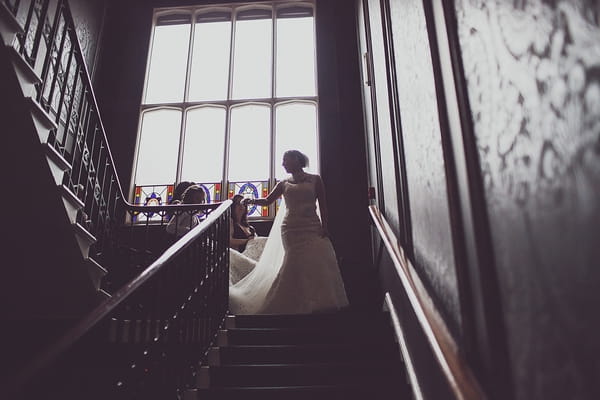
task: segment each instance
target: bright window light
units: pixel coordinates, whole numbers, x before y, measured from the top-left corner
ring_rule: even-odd
[[[247,105],[233,108],[231,112],[230,142],[229,163],[229,175],[228,177],[230,181],[242,181],[261,180],[269,177],[270,133],[270,107],[261,105]]]
[[[193,109],[187,112],[186,123],[183,162],[181,177],[181,181],[208,182],[221,182],[223,171],[223,163],[225,136],[225,127],[226,113],[225,108],[211,107],[203,107]]]
[[[179,102],[183,100],[186,74],[188,49],[190,30],[190,24],[180,24],[176,25],[164,25],[156,26],[154,34],[145,100],[145,104]]]
[[[277,97],[296,96],[314,96],[316,92],[315,70],[314,23],[314,17],[305,17],[303,18],[283,18],[277,20],[277,46],[276,75],[276,93]]]
[[[193,55],[189,93],[189,101],[216,100],[223,100],[227,99],[229,73],[231,22],[226,20],[225,22],[208,22],[196,23],[195,29]]]
[[[148,73],[144,97],[140,109],[138,151],[132,192],[143,190],[145,197],[185,180],[199,183],[211,194],[210,201],[222,201],[240,191],[264,195],[276,182],[288,176],[281,165],[283,152],[292,149],[303,151],[310,159],[309,172],[319,172],[318,145],[318,103],[316,79],[314,0],[299,1],[291,0],[256,4],[224,4],[159,10],[154,17],[155,24],[148,63]],[[273,217],[276,207],[257,209],[253,217]]]
[[[168,184],[175,181],[177,164],[179,143],[181,119],[181,114],[180,110],[166,109],[144,112],[142,116],[141,135],[139,146],[135,180],[135,184],[139,186],[157,184]]]
[[[267,98],[271,97],[272,45],[272,19],[255,19],[253,20],[247,20],[237,21],[236,25],[234,54],[233,91],[233,99],[239,99]]]
[[[276,142],[275,162],[276,178],[280,181],[288,176],[281,164],[284,152],[291,149],[299,150],[309,157],[309,166],[306,170],[309,172],[317,172],[318,159],[317,158],[317,131],[316,108],[315,104],[305,103],[288,103],[277,106],[275,111],[276,123],[275,128],[276,134],[275,144]]]

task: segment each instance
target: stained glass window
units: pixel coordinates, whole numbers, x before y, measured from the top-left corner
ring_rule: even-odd
[[[217,182],[215,183],[205,183],[199,184],[202,188],[204,190],[205,194],[206,203],[218,202],[222,200],[221,193],[221,182]]]
[[[266,196],[277,180],[287,176],[280,165],[284,150],[297,149],[307,154],[311,161],[309,171],[318,172],[318,103],[316,79],[314,0],[306,1],[195,6],[184,9],[158,9],[155,14],[143,99],[140,109],[139,129],[132,195],[136,204],[148,204],[166,200],[156,188],[176,185],[180,181],[194,181],[204,188],[208,202],[217,202],[239,193],[254,197]],[[271,218],[278,205],[267,207],[256,207],[250,212],[250,217]],[[220,192],[222,187],[228,188],[226,196]],[[160,218],[147,215],[139,218]],[[145,200],[138,203],[138,195]]]
[[[260,181],[250,182],[245,181],[245,182],[229,182],[228,198],[232,198],[235,194],[240,194],[246,198],[256,198],[265,197],[268,195],[269,191],[268,181]],[[248,217],[265,217],[269,216],[269,207],[265,206],[252,205],[248,210]]]
[[[134,192],[134,199],[133,203],[136,205],[149,206],[159,206],[169,204],[173,197],[174,185],[149,185],[147,186],[136,186]],[[150,212],[148,213],[138,213],[134,215],[134,222],[161,221],[165,215]]]

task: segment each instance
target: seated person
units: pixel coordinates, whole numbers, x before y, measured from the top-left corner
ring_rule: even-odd
[[[186,189],[195,184],[193,181],[183,181],[176,185],[174,190],[172,198],[168,204],[173,205],[182,204],[182,196]],[[168,211],[166,214],[166,219],[167,221],[171,220],[173,216],[172,212]]]
[[[230,247],[242,252],[244,251],[249,240],[256,236],[255,229],[248,223],[247,216],[247,208],[241,201],[245,198],[241,195],[237,194],[232,199],[233,203],[231,207],[230,234]]]
[[[190,186],[195,185],[195,182],[191,181],[181,181],[175,188],[173,194],[173,196],[169,204],[174,205],[178,204],[182,204],[182,200],[183,194]]]
[[[230,230],[230,282],[237,282],[253,269],[261,255],[267,238],[256,236],[255,229],[247,222],[247,207],[242,201],[244,197],[238,194],[232,198]]]
[[[193,213],[184,211],[184,212],[174,215],[170,220],[166,227],[167,232],[175,235],[179,238],[188,232],[196,226],[203,220],[205,219],[205,215],[201,212]],[[198,185],[191,185],[182,193],[182,204],[201,204],[205,203],[205,191]]]

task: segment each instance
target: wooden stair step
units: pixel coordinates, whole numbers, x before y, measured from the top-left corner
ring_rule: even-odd
[[[6,5],[5,2],[0,2],[0,36],[2,39],[2,44],[7,46],[11,46],[16,39],[16,34],[22,34],[23,30],[18,21]]]
[[[230,346],[217,348],[220,365],[233,364],[264,363],[309,363],[330,361],[334,362],[387,361],[399,361],[399,351],[395,343],[361,345],[338,344],[328,345],[323,344],[307,345],[250,345]]]
[[[403,377],[403,372],[398,364],[378,362],[376,363],[330,363],[308,364],[264,364],[230,365],[215,367],[202,368],[200,373],[209,374],[209,387],[258,386],[296,386],[350,384],[355,383],[378,385],[388,382],[396,377]]]
[[[401,395],[395,387],[385,386],[378,387],[353,385],[316,385],[314,386],[263,387],[239,387],[196,389],[189,390],[184,393],[183,400],[202,400],[206,399],[215,400],[305,400],[338,400],[336,399],[351,400],[366,399],[371,398],[379,400],[388,399],[400,400],[405,399],[410,399],[410,397]]]
[[[353,312],[339,312],[337,313],[309,314],[285,315],[244,315],[228,316],[227,323],[227,328],[251,328],[255,327],[266,328],[322,328],[320,329],[334,328],[338,329],[344,327],[356,329],[367,327],[372,330],[378,327],[386,326],[390,324],[389,314],[383,312],[379,313]]]
[[[338,344],[361,343],[375,343],[381,341],[391,340],[392,336],[391,326],[386,329],[376,330],[363,329],[359,330],[336,329],[298,328],[235,328],[224,331],[221,335],[226,337],[226,343],[219,343],[219,345],[251,345],[264,344],[268,345],[289,344]]]

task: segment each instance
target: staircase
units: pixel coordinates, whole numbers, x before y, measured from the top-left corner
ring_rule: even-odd
[[[70,229],[64,231],[62,224],[56,225],[54,235],[48,235],[57,241],[56,249],[63,247],[65,242],[73,242],[79,250],[78,254],[73,256],[80,270],[85,270],[89,276],[87,285],[92,284],[97,303],[111,296],[100,288],[102,279],[107,272],[90,254],[90,248],[97,240],[82,223],[78,215],[84,209],[84,202],[65,184],[65,175],[71,173],[72,165],[51,143],[50,136],[59,128],[54,117],[41,107],[36,97],[36,89],[41,83],[43,63],[47,50],[44,43],[40,44],[37,58],[32,66],[17,50],[18,44],[17,36],[25,34],[18,17],[27,12],[27,7],[21,7],[18,16],[13,15],[4,0],[0,4],[0,56],[2,60],[3,98],[1,103],[4,108],[8,104],[11,109],[12,115],[5,109],[11,123],[10,127],[13,134],[8,140],[8,145],[16,155],[27,149],[28,155],[26,167],[20,167],[25,163],[21,157],[10,163],[12,178],[27,180],[32,187],[52,189],[45,195],[58,196],[62,204],[62,210],[54,210],[46,201],[44,213],[57,212],[63,215]],[[42,180],[48,177],[52,180],[49,186]],[[65,264],[65,261],[56,261],[57,264]],[[72,250],[60,249],[64,252]]]
[[[202,367],[197,375],[196,388],[184,392],[184,400],[216,399],[259,400],[334,399],[411,399],[411,392],[406,379],[405,370],[387,313],[340,312],[333,314],[294,315],[260,315],[228,316],[225,330],[219,331],[218,346],[210,348],[207,366]]]
[[[46,226],[42,231],[39,223],[24,224],[22,236],[36,243],[34,261],[35,274],[27,272],[22,280],[51,288],[61,288],[55,296],[70,304],[87,299],[96,304],[111,297],[100,288],[106,270],[93,259],[99,252],[90,250],[107,230],[109,225],[93,224],[92,212],[110,222],[116,216],[108,213],[119,198],[117,177],[111,178],[113,165],[108,147],[101,142],[102,127],[85,64],[80,64],[72,89],[65,83],[52,82],[44,72],[44,61],[52,51],[47,42],[38,38],[34,60],[19,51],[18,37],[24,35],[21,21],[6,5],[11,2],[0,1],[0,73],[2,77],[0,103],[2,120],[11,121],[8,148],[19,151],[5,151],[11,167],[22,173],[23,189],[16,193],[29,193],[30,185],[46,195],[44,206]],[[221,323],[226,309],[227,269],[219,261],[225,260],[226,245],[220,255],[215,251],[228,235],[228,213],[224,213],[220,224],[181,252],[183,262],[176,264],[174,258],[141,290],[99,322],[90,323],[74,333],[87,332],[97,343],[84,337],[32,383],[32,398],[93,398],[104,391],[99,388],[105,383],[107,393],[118,393],[101,398],[134,398],[127,393],[143,393],[142,398],[156,398],[153,381],[166,376],[169,385],[194,372]],[[289,399],[363,399],[373,395],[375,399],[411,399],[411,391],[406,382],[405,370],[387,314],[344,312],[334,314],[229,316],[215,346],[208,350],[208,364],[199,368],[192,386],[182,391],[183,399]],[[36,315],[27,315],[27,325],[15,325],[9,341],[31,347],[25,357],[16,345],[5,364],[13,368],[56,339],[76,317],[90,309],[93,303],[75,311],[63,312],[66,324],[53,315],[45,325],[40,325]],[[35,303],[30,308],[38,311],[44,302],[51,308],[58,308],[45,292],[31,290]],[[64,33],[73,35],[70,59],[82,58],[76,38],[71,29]],[[33,340],[45,336],[43,343],[35,346],[23,339],[22,332],[32,331]],[[59,88],[61,96],[44,97],[47,86]],[[47,64],[56,69],[55,76],[72,76],[58,64]],[[35,210],[37,205],[34,196],[28,196],[26,210]],[[63,106],[79,112],[63,118],[60,110]],[[23,291],[14,278],[10,280],[17,293]],[[39,239],[30,233],[29,226],[35,226]],[[50,386],[63,396],[52,397]],[[202,274],[197,274],[198,264],[206,267]],[[98,307],[93,310],[104,316],[107,312]],[[165,385],[166,393],[173,394],[172,386]],[[61,379],[76,376],[67,384]],[[109,343],[105,341],[107,331],[111,333]],[[57,106],[52,101],[58,97],[62,98]],[[16,215],[14,226],[23,219]],[[68,14],[67,3],[63,1],[64,11]],[[202,309],[203,321],[196,315]],[[37,268],[40,264],[51,268]]]

